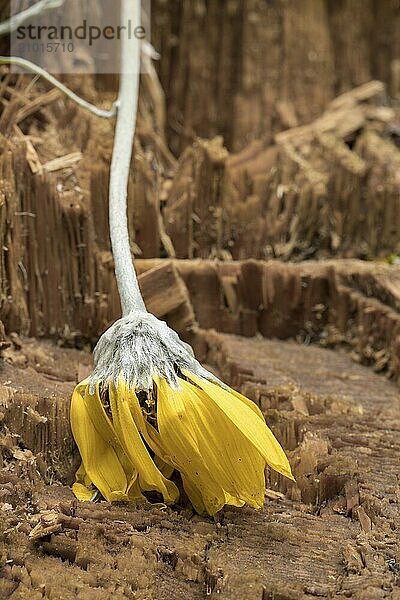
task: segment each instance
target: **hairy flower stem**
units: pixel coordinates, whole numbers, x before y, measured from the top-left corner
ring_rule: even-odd
[[[109,217],[111,242],[115,265],[115,271],[121,303],[122,312],[124,316],[135,310],[146,310],[144,302],[140,292],[132,258],[129,239],[127,215],[127,191],[136,120],[138,99],[140,62],[140,41],[134,36],[130,39],[123,35],[121,47],[121,69],[117,117],[110,174],[109,197]],[[122,24],[127,23],[129,18],[136,28],[140,24],[141,14],[140,0],[122,0]]]
[[[8,57],[0,56],[0,64],[14,64],[39,75],[61,90],[71,99],[84,108],[99,116],[108,118],[113,117],[117,108],[117,116],[110,172],[109,195],[109,217],[111,244],[115,265],[115,270],[123,317],[136,310],[147,311],[140,291],[130,249],[127,215],[127,192],[137,112],[140,71],[140,41],[135,35],[130,39],[126,36],[122,36],[121,47],[121,69],[118,99],[109,110],[101,109],[82,99],[42,68],[21,57]],[[0,35],[14,30],[17,24],[24,21],[29,17],[42,11],[61,5],[64,0],[42,0],[33,6],[0,25]],[[135,26],[139,26],[141,21],[141,0],[121,0],[121,22],[122,26],[130,20]]]

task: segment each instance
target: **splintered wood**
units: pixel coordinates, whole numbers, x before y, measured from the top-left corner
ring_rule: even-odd
[[[168,195],[164,216],[167,231],[175,248],[176,254],[179,258],[191,258],[195,257],[206,258],[213,256],[222,258],[224,234],[224,215],[225,209],[224,202],[231,186],[226,169],[227,151],[223,146],[221,137],[208,142],[199,140],[191,147],[186,150],[180,159],[177,172]]]
[[[370,365],[378,372],[385,372],[398,380],[400,375],[400,267],[352,260],[335,260],[320,262],[284,263],[280,261],[263,261],[249,260],[230,262],[204,261],[174,261],[177,272],[185,283],[194,313],[194,319],[200,328],[191,340],[199,356],[203,359],[207,336],[200,331],[211,329],[227,333],[233,333],[249,337],[261,334],[265,337],[283,339],[294,338],[304,344],[317,343],[326,347],[343,347],[351,351],[354,360]],[[139,260],[136,265],[141,279],[152,273],[155,282],[158,278],[157,271],[165,262],[161,260]]]
[[[147,309],[158,317],[167,320],[172,326],[183,334],[196,325],[194,312],[192,306],[187,288],[176,267],[173,262],[163,262],[163,263],[145,272],[139,276],[139,284]]]
[[[272,144],[256,140],[238,154],[228,154],[220,137],[208,141],[198,139],[184,151],[177,164],[161,147],[165,144],[163,136],[149,133],[162,119],[158,109],[153,117],[149,107],[160,101],[154,86],[147,86],[154,97],[143,97],[135,150],[135,162],[128,193],[128,216],[133,253],[142,258],[160,257],[229,259],[272,258],[295,261],[327,257],[393,258],[400,253],[399,219],[400,211],[399,152],[392,134],[393,110],[381,105],[382,83],[370,82],[338,98],[329,105],[322,116],[309,124],[280,133]],[[112,123],[100,121],[60,99],[56,105],[50,104],[40,109],[50,124],[43,132],[34,120],[22,130],[14,126],[14,135],[2,136],[0,150],[0,272],[0,316],[8,330],[37,335],[57,335],[70,340],[95,338],[119,315],[119,303],[115,284],[107,221],[108,167],[111,149]],[[232,280],[224,279],[225,301],[233,307]],[[190,318],[190,310],[177,319],[177,330],[184,331]],[[255,331],[248,316],[243,318],[243,331]],[[23,91],[27,87],[20,79],[17,84]],[[62,102],[67,112],[55,108]]]
[[[214,519],[195,515],[182,497],[179,506],[110,504],[105,502],[77,503],[69,487],[79,460],[68,428],[68,400],[81,364],[90,363],[89,353],[62,349],[50,343],[20,340],[13,356],[24,355],[28,365],[24,369],[8,362],[0,377],[0,521],[0,597],[22,599],[39,597],[52,598],[81,596],[88,599],[140,597],[161,600],[219,598],[233,600],[271,598],[302,600],[315,598],[350,597],[358,600],[393,599],[398,583],[400,501],[396,476],[400,448],[398,388],[369,369],[353,363],[347,354],[290,342],[246,338],[215,333],[208,336],[207,360],[219,376],[252,399],[264,413],[269,426],[287,450],[296,478],[295,484],[269,471],[266,505],[262,510],[227,508]],[[45,372],[54,376],[50,383]]]
[[[382,83],[373,81],[335,99],[327,108],[323,115],[308,125],[293,128],[276,135],[274,146],[254,141],[237,155],[230,155],[224,152],[219,138],[209,141],[197,141],[182,154],[167,200],[164,215],[167,229],[179,258],[212,257],[241,259],[249,257],[294,260],[340,256],[372,259],[400,253],[400,183],[399,176],[400,150],[390,138],[391,123],[395,121],[395,110],[380,106],[384,91]]]

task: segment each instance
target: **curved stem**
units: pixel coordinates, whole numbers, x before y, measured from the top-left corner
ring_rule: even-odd
[[[127,215],[127,192],[137,112],[140,64],[140,42],[134,35],[130,40],[125,34],[122,39],[121,50],[121,69],[117,117],[110,173],[109,196],[109,217],[111,244],[114,258],[116,276],[123,316],[134,310],[146,310],[144,302],[140,292],[132,258],[129,239]],[[132,30],[141,23],[141,11],[140,0],[122,0],[121,21],[123,25],[130,19],[133,25]]]
[[[59,89],[69,98],[83,108],[100,117],[111,118],[116,114],[116,108],[117,104],[115,101],[110,109],[102,109],[86,101],[72,91],[44,69],[28,60],[18,57],[12,57],[0,56],[0,64],[10,64],[18,66],[40,76]]]
[[[0,24],[0,36],[9,34],[17,30],[20,25],[29,19],[33,17],[41,14],[47,10],[60,7],[64,2],[64,0],[39,0],[39,1],[19,13],[14,14],[8,19]]]

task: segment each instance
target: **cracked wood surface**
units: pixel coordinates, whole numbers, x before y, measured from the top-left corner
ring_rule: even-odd
[[[397,470],[400,442],[399,388],[371,370],[353,363],[348,354],[290,342],[250,339],[215,333],[208,335],[208,361],[218,373],[259,404],[273,430],[288,451],[297,481],[295,486],[270,473],[265,509],[225,509],[214,519],[196,516],[187,505],[170,508],[75,503],[67,486],[57,483],[49,486],[49,478],[67,483],[75,467],[71,443],[61,464],[45,463],[59,442],[47,437],[48,455],[41,451],[39,432],[47,427],[40,417],[58,421],[57,436],[69,438],[67,419],[68,395],[78,374],[89,368],[90,358],[85,352],[59,349],[50,343],[21,342],[19,353],[25,355],[25,366],[6,363],[1,374],[2,424],[2,480],[0,550],[2,570],[0,597],[16,599],[33,598],[142,598],[158,600],[216,598],[257,600],[350,597],[365,600],[399,597],[399,541],[400,491]],[[23,419],[16,419],[19,404],[23,407]],[[58,406],[57,411],[47,411],[50,405]],[[35,526],[34,540],[27,537]]]

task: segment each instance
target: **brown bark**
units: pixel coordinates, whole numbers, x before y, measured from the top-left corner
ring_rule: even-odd
[[[261,142],[253,142],[239,154],[229,155],[223,151],[218,137],[211,141],[197,141],[183,152],[176,173],[168,192],[164,215],[166,226],[178,257],[261,258],[278,257],[288,260],[298,260],[311,257],[324,258],[334,255],[367,258],[383,257],[400,252],[398,174],[399,150],[389,138],[391,123],[395,118],[395,111],[381,105],[384,89],[380,82],[370,82],[335,99],[320,117],[308,125],[290,129],[277,135],[275,144],[267,147]]]
[[[288,260],[350,256],[365,258],[386,257],[400,252],[398,174],[399,150],[390,138],[396,116],[394,110],[381,105],[382,83],[372,82],[335,99],[320,117],[307,126],[292,128],[276,136],[276,143],[266,147],[262,141],[254,142],[239,154],[229,155],[219,138],[210,141],[198,140],[182,154],[177,166],[165,150],[163,136],[152,132],[151,118],[145,108],[158,101],[155,93],[142,98],[142,112],[129,191],[128,208],[133,251],[144,258],[166,256],[234,259],[279,257]],[[22,129],[8,126],[0,154],[1,185],[0,212],[2,245],[0,251],[1,279],[0,316],[8,330],[37,335],[57,335],[70,340],[95,338],[119,313],[108,234],[107,213],[108,165],[113,125],[83,113],[61,98],[57,104],[39,108],[48,125],[40,132],[33,116],[25,118]],[[30,106],[40,92],[37,88],[26,98],[12,95],[11,80],[6,79],[2,95],[11,120],[25,103]],[[22,77],[16,82],[23,91],[25,81]],[[50,162],[50,173],[43,168]]]
[[[383,80],[395,99],[399,93],[399,16],[396,2],[373,0],[322,1],[306,0],[297,1],[227,0],[212,2],[197,0],[188,3],[159,0],[153,3],[152,26],[153,43],[162,56],[159,67],[160,80],[166,93],[168,139],[175,153],[179,153],[198,136],[206,138],[222,135],[229,150],[239,151],[253,140],[261,138],[270,144],[274,134],[295,124],[306,124],[319,115],[334,96],[375,78]]]

